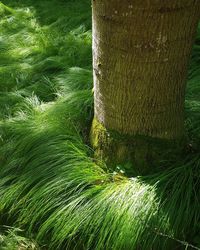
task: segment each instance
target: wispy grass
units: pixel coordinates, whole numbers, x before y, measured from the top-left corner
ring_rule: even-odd
[[[64,77],[68,78],[68,69],[72,67],[91,69],[91,63],[92,59],[91,50],[91,42],[90,19],[87,17],[90,16],[90,6],[87,1],[77,1],[77,5],[71,1],[58,3],[57,1],[44,1],[37,3],[30,1],[3,1],[16,8],[7,7],[5,4],[1,3],[0,8],[1,17],[0,24],[0,92],[7,92],[17,92],[26,97],[32,96],[34,94],[44,101],[52,101],[56,98],[58,89],[63,86],[63,81],[60,87],[60,82],[55,80],[59,74]],[[6,108],[9,109],[9,101]],[[7,117],[10,114],[5,112]],[[48,4],[48,10],[46,7]]]
[[[130,249],[174,249],[181,246],[183,249],[200,247],[200,205],[199,201],[200,195],[200,165],[199,142],[200,136],[199,122],[200,101],[197,91],[200,87],[199,76],[199,55],[200,48],[199,37],[195,46],[190,68],[186,104],[187,116],[186,123],[189,144],[185,154],[181,160],[171,159],[165,163],[166,169],[149,176],[138,176],[129,178],[120,171],[112,172],[103,162],[97,164],[92,157],[93,153],[87,143],[93,111],[92,105],[91,34],[90,5],[89,1],[56,1],[7,0],[0,4],[0,103],[0,198],[0,214],[7,218],[8,222],[24,230],[28,236],[33,235],[42,246],[48,244],[48,249],[98,249],[115,249],[119,250]],[[14,246],[19,243],[10,231],[4,241],[3,247]]]
[[[3,235],[0,231],[0,244],[1,250],[23,250],[27,249],[34,250],[38,250],[40,249],[37,243],[32,240],[31,240],[20,235],[22,232],[20,229],[16,228],[3,227]]]
[[[1,153],[5,156],[1,171],[0,191],[1,197],[0,209],[1,213],[7,212],[11,219],[15,218],[15,224],[36,233],[39,242],[49,238],[49,245],[51,249],[75,249],[74,243],[78,241],[77,249],[134,249],[140,248],[145,249],[172,249],[173,244],[177,245],[176,239],[184,241],[191,239],[198,231],[199,223],[199,157],[196,153],[195,156],[174,164],[169,169],[150,176],[130,178],[125,177],[120,173],[113,173],[106,170],[106,166],[97,166],[91,157],[91,151],[84,143],[79,131],[79,123],[75,124],[69,111],[74,109],[75,103],[57,103],[46,105],[33,105],[32,111],[17,118],[8,121],[3,125],[7,140],[1,149]],[[79,111],[78,118],[84,107],[84,100]]]

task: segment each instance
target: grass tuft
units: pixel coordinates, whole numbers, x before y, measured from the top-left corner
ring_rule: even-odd
[[[22,232],[23,231],[17,228],[13,228],[5,227],[5,225],[3,229],[4,233],[0,233],[0,242],[1,250],[23,250],[27,249],[34,250],[38,250],[40,249],[37,243],[32,240],[31,240],[20,235]]]

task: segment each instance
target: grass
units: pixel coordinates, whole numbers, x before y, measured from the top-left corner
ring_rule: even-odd
[[[200,183],[200,155],[199,150],[200,140],[200,97],[197,93],[200,88],[199,58],[200,54],[200,37],[198,33],[191,62],[186,100],[186,127],[190,143],[182,159],[171,159],[163,164],[168,168],[152,175],[129,178],[118,168],[112,173],[104,162],[98,164],[92,159],[93,153],[88,144],[88,135],[93,114],[92,79],[91,65],[92,61],[91,48],[91,39],[90,2],[85,0],[65,1],[36,1],[26,0],[11,1],[7,0],[0,4],[0,113],[0,198],[0,223],[11,225],[22,230],[11,229],[0,236],[3,249],[14,249],[22,244],[28,249],[30,244],[36,247],[35,239],[41,246],[48,245],[48,249],[93,249],[98,250],[109,249],[174,249],[178,247],[185,249],[200,249],[200,243],[200,193],[199,189]]]
[[[39,247],[36,242],[35,242],[20,235],[21,231],[20,229],[14,228],[3,228],[4,234],[0,233],[0,242],[1,250],[23,250],[27,249],[32,250],[39,250]]]

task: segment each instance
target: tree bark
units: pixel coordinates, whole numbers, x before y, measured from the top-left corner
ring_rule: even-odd
[[[134,161],[138,165],[144,165],[160,154],[159,150],[160,146],[155,146],[155,141],[179,141],[184,135],[184,104],[187,70],[194,37],[197,27],[200,8],[200,0],[117,0],[92,0],[93,14],[93,49],[94,103],[95,115],[91,132],[91,141],[97,156],[111,163],[119,164],[128,160]]]

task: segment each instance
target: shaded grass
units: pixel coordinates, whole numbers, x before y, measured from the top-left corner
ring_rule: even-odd
[[[91,48],[90,13],[90,7],[87,1],[27,1],[3,1],[13,8],[0,4],[0,14],[2,18],[0,22],[1,33],[0,46],[0,108],[1,113],[0,132],[0,160],[1,164],[0,175],[0,214],[5,215],[12,224],[25,230],[28,236],[33,235],[42,245],[48,243],[49,249],[174,249],[178,246],[185,248],[190,247],[187,242],[200,247],[200,207],[199,198],[200,166],[199,141],[200,101],[197,92],[200,88],[199,75],[199,35],[195,46],[190,68],[186,104],[187,115],[186,124],[190,146],[189,150],[182,160],[170,159],[165,164],[168,168],[152,175],[129,178],[118,170],[112,173],[103,162],[97,164],[92,157],[93,153],[86,143],[90,127],[90,122],[93,115],[92,98]]]
[[[72,2],[62,3],[61,6],[57,6],[57,10],[55,14],[55,7],[59,3],[56,1],[43,1],[38,4],[32,1],[3,1],[18,6],[14,9],[8,7],[1,3],[0,6],[0,12],[2,17],[0,21],[0,87],[0,91],[4,93],[16,91],[26,97],[36,94],[42,101],[51,101],[55,99],[60,86],[58,81],[54,79],[60,74],[67,77],[69,67],[76,67],[91,69],[91,39],[90,22],[88,17],[90,14],[90,7],[86,1],[77,1],[77,6]],[[40,26],[40,20],[45,20],[46,25]],[[43,7],[48,4],[48,9]]]

